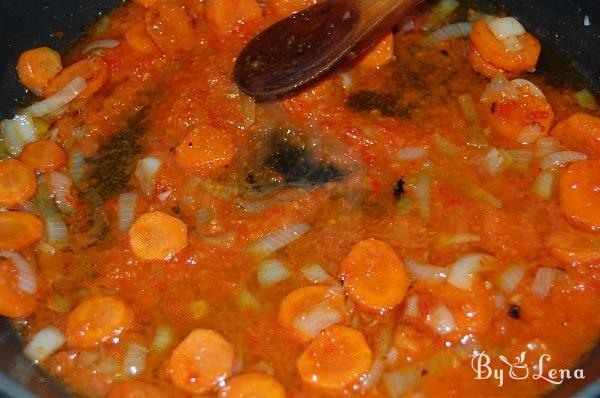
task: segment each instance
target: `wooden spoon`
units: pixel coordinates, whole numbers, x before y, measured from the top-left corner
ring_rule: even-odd
[[[260,101],[276,99],[291,95],[305,87],[325,77],[337,67],[352,60],[374,44],[385,34],[409,11],[422,0],[328,0],[308,8],[281,21],[262,32],[246,45],[238,57],[233,73],[234,80],[244,92]]]

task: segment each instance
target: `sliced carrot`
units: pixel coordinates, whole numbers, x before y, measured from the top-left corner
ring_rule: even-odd
[[[515,100],[508,100],[497,102],[485,108],[485,116],[494,133],[506,139],[512,143],[516,141],[520,133],[528,126],[534,124],[540,129],[540,136],[545,136],[549,134],[554,117],[554,113],[552,108],[546,98],[536,96],[529,92],[527,87],[518,87],[519,97]]]
[[[128,380],[119,382],[113,385],[109,391],[107,398],[162,398],[166,396],[160,389],[152,384],[137,380]]]
[[[587,245],[589,246],[582,245],[578,246],[565,246],[564,243],[550,247],[550,252],[553,257],[567,264],[580,263],[591,263],[600,261],[600,246]]]
[[[302,10],[308,7],[315,2],[311,0],[271,0],[269,3],[269,8],[282,17],[286,17],[292,14]]]
[[[44,93],[45,97],[51,96],[68,84],[77,77],[85,79],[87,83],[87,87],[79,96],[79,98],[88,98],[102,88],[109,81],[109,73],[108,69],[101,59],[94,57],[83,59],[67,67],[54,79],[50,83],[47,87]]]
[[[231,375],[233,366],[234,356],[233,347],[218,333],[211,330],[197,329],[189,334],[173,351],[169,360],[169,371],[172,382],[177,387],[191,394],[200,394],[216,388],[218,384]]]
[[[340,276],[344,281],[344,288],[354,299],[367,308],[379,311],[390,309],[403,301],[408,288],[409,282],[403,262],[399,259],[390,245],[384,242],[373,239],[367,239],[356,244],[340,265]]]
[[[158,3],[155,8],[147,9],[145,17],[146,30],[154,42],[164,54],[173,55],[190,49],[200,40],[196,37],[193,20],[191,16],[184,5],[171,1]]]
[[[358,66],[364,68],[378,68],[386,65],[390,63],[394,60],[394,38],[392,33],[390,33],[385,36],[364,55],[358,60]]]
[[[18,59],[17,70],[21,83],[37,95],[40,95],[51,80],[55,78],[62,70],[62,61],[59,53],[47,47],[42,47],[30,50],[22,53]]]
[[[496,38],[488,26],[488,22],[484,20],[480,20],[475,22],[470,36],[472,43],[483,59],[497,68],[504,69],[516,73],[535,70],[537,62],[541,49],[539,42],[535,37],[528,33],[523,34],[518,38],[524,48],[518,51],[510,51],[506,50],[503,43]]]
[[[37,185],[34,170],[29,166],[19,160],[7,159],[0,162],[0,206],[10,208],[18,207],[34,196],[37,190]]]
[[[133,252],[138,258],[148,260],[164,260],[177,253],[183,249],[187,244],[187,226],[179,219],[162,212],[157,211],[143,214],[135,221],[129,231],[130,244]]]
[[[150,8],[155,6],[157,1],[158,0],[133,0],[133,2],[138,4],[146,8]]]
[[[331,286],[315,285],[297,289],[288,294],[281,303],[279,313],[279,323],[283,326],[292,331],[294,337],[301,343],[307,343],[311,341],[314,336],[309,336],[294,327],[295,322],[301,317],[313,311],[317,306],[324,305],[331,309],[339,311],[342,315],[344,312],[344,296],[330,287]]]
[[[11,260],[7,259],[0,259],[0,316],[4,316],[12,318],[23,318],[31,315],[37,306],[37,301],[35,296],[24,292],[18,286],[19,275]]]
[[[127,304],[118,298],[113,296],[95,296],[85,300],[72,310],[68,317],[66,331],[66,340],[71,347],[89,348],[118,336],[120,334],[133,323],[134,316],[132,311]]]
[[[362,333],[350,327],[336,325],[327,329],[312,342],[301,355],[297,361],[297,368],[303,382],[314,387],[330,391],[337,391],[345,389],[355,383],[361,375],[369,371],[372,361],[372,353]]]
[[[230,164],[234,155],[234,144],[229,134],[223,131],[210,127],[202,127],[194,130],[187,135],[176,148],[175,155],[178,165],[186,169],[197,171],[209,171],[224,167]]]
[[[130,47],[136,51],[145,54],[152,54],[160,51],[148,33],[146,29],[146,25],[144,21],[140,21],[133,24],[126,30],[124,34],[125,40]]]
[[[47,172],[57,170],[66,164],[66,154],[60,145],[54,141],[48,140],[40,140],[35,142],[27,144],[24,148],[19,157],[21,161],[39,172]]]
[[[499,74],[503,74],[509,79],[515,76],[507,71],[496,67],[489,63],[484,60],[479,53],[472,43],[469,46],[468,59],[473,69],[477,72],[486,77],[491,78]]]
[[[569,167],[562,175],[559,182],[559,199],[561,207],[565,216],[572,224],[580,229],[591,232],[600,232],[600,160],[588,160],[573,163]]]
[[[551,134],[557,138],[566,146],[572,149],[585,152],[596,157],[600,157],[600,118],[584,113],[579,112],[572,115],[568,118],[556,124],[551,133]]]
[[[17,251],[25,249],[40,239],[42,235],[42,223],[39,218],[29,213],[10,211],[0,212],[0,250],[13,250]]]
[[[258,4],[255,0],[207,0],[206,5],[206,14],[208,19],[219,33],[226,34],[236,29],[238,25],[262,17],[262,11]]]
[[[231,378],[223,389],[220,394],[220,398],[286,398],[285,390],[281,384],[271,376],[257,372],[244,374]]]

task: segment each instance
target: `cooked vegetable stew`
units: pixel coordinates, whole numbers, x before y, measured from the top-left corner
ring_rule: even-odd
[[[24,339],[25,353],[76,394],[93,397],[286,397],[349,396],[392,397],[540,396],[554,386],[543,379],[476,380],[471,361],[481,351],[490,354],[493,366],[502,367],[501,358],[518,358],[519,366],[534,369],[546,353],[545,371],[572,368],[597,342],[600,330],[600,120],[594,95],[583,87],[577,92],[550,85],[534,71],[542,46],[514,17],[461,10],[456,0],[422,6],[353,64],[294,97],[276,102],[258,103],[241,92],[230,78],[234,60],[246,42],[269,25],[313,3],[308,0],[133,0],[103,19],[66,55],[44,47],[23,52],[17,65],[21,82],[39,99],[1,123],[0,200],[0,315],[10,318]]]

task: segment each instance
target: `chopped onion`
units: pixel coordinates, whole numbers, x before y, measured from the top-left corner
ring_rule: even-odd
[[[120,43],[118,40],[110,39],[103,39],[101,40],[93,41],[83,48],[82,53],[82,54],[86,54],[91,51],[94,50],[108,48],[113,48],[117,47]]]
[[[353,80],[351,75],[347,72],[343,73],[340,73],[340,77],[342,82],[342,85],[344,89],[349,89],[351,88],[353,84]]]
[[[17,252],[2,250],[4,251],[0,251],[0,257],[4,257],[10,259],[18,274],[18,286],[21,291],[28,294],[35,294],[37,291],[37,280],[36,273],[34,269],[27,259]]]
[[[545,98],[544,94],[540,88],[530,81],[525,79],[514,79],[509,82],[516,88],[524,90],[526,88],[527,93],[535,97],[540,98]]]
[[[552,268],[546,267],[542,267],[538,269],[531,287],[531,291],[538,296],[543,299],[547,297],[550,291],[553,282],[556,275],[556,271]]]
[[[239,311],[243,311],[248,310],[257,311],[261,308],[261,304],[259,300],[255,297],[246,289],[242,288],[238,293],[236,297],[236,305]]]
[[[475,105],[475,104],[470,94],[463,94],[458,97],[458,101],[461,108],[465,117],[465,120],[470,124],[479,124],[479,119]]]
[[[527,145],[532,143],[536,141],[541,137],[543,132],[543,128],[540,124],[536,123],[529,123],[520,131],[515,140],[523,145]]]
[[[509,293],[513,291],[518,285],[525,275],[526,269],[525,265],[514,265],[507,268],[500,276],[499,287],[503,292]]]
[[[243,128],[247,129],[252,126],[255,122],[256,112],[256,104],[255,100],[251,97],[244,94],[240,94],[241,106],[241,114],[243,118]]]
[[[433,142],[437,151],[446,156],[450,158],[457,158],[460,154],[460,148],[450,140],[440,134],[435,133],[433,137]]]
[[[593,94],[588,89],[584,89],[575,93],[574,96],[578,105],[583,108],[589,110],[595,111],[599,109],[599,106]]]
[[[251,245],[250,250],[252,252],[260,254],[267,255],[277,251],[298,239],[310,230],[310,225],[303,223],[296,223],[287,227],[283,227],[270,233],[269,233]]]
[[[405,314],[410,317],[418,317],[419,315],[419,306],[418,308],[419,296],[417,295],[410,295],[406,300],[406,305]]]
[[[520,51],[524,49],[523,45],[517,36],[511,36],[500,40],[502,43],[506,51],[511,52],[515,52]]]
[[[17,115],[12,119],[2,120],[0,125],[2,129],[6,148],[10,154],[16,157],[20,154],[24,146],[31,142],[35,142],[38,138],[35,133],[35,127],[32,118],[28,115]]]
[[[433,309],[431,313],[427,316],[426,322],[435,330],[438,335],[443,335],[451,333],[457,329],[455,321],[453,316],[449,309],[445,305],[440,305]]]
[[[287,279],[291,276],[289,271],[287,269],[283,264],[283,263],[277,260],[267,260],[260,263],[258,267],[257,275],[258,283],[261,288],[265,288],[271,286]]]
[[[124,232],[128,230],[133,221],[135,217],[136,206],[138,197],[137,193],[124,193],[119,195],[118,202],[118,223],[120,231]]]
[[[415,160],[421,159],[427,156],[427,149],[420,147],[406,147],[401,149],[397,153],[397,158],[404,161]]]
[[[460,257],[452,264],[447,279],[448,283],[456,287],[463,289],[471,289],[475,274],[483,270],[484,263],[489,263],[495,261],[495,258],[489,255],[477,253],[472,254],[467,254]]]
[[[511,157],[505,150],[493,148],[484,156],[484,166],[487,172],[492,176],[496,176],[504,172],[510,165],[512,161]]]
[[[204,224],[210,220],[211,218],[212,220],[213,215],[212,211],[210,209],[202,208],[196,212],[196,221],[198,225],[200,225]]]
[[[123,371],[128,374],[132,375],[136,375],[143,372],[146,367],[146,358],[148,354],[148,348],[136,343],[132,343],[128,345],[123,361]]]
[[[404,261],[406,267],[411,275],[414,279],[419,280],[433,282],[438,282],[442,281],[446,278],[448,270],[444,267],[423,264],[409,258],[405,258]]]
[[[560,145],[557,139],[553,137],[543,137],[537,140],[536,149],[534,153],[534,158],[541,158],[546,156],[552,153],[560,151]]]
[[[497,309],[502,309],[505,307],[506,303],[505,297],[501,294],[497,294],[493,296],[492,295],[492,300],[494,303]]]
[[[35,117],[43,116],[57,111],[69,103],[85,90],[87,87],[87,82],[81,77],[77,77],[61,89],[58,92],[42,101],[33,104],[24,110],[26,112]]]
[[[138,161],[134,174],[138,180],[142,189],[147,196],[152,195],[154,188],[154,184],[155,178],[162,164],[162,160],[155,157],[149,156]]]
[[[461,23],[456,23],[445,26],[437,30],[425,38],[425,44],[432,45],[452,39],[467,37],[470,35],[473,25],[472,23],[466,22],[459,22]]]
[[[151,351],[153,352],[160,353],[166,351],[173,343],[175,334],[173,326],[168,324],[162,324],[157,326],[153,339],[151,346]]]
[[[522,25],[513,17],[505,17],[503,18],[498,18],[488,22],[488,26],[491,31],[498,40],[501,40],[510,37],[520,36],[526,33],[526,31]]]
[[[46,237],[49,242],[53,242],[62,243],[67,241],[68,230],[66,224],[54,206],[47,191],[45,184],[38,184],[38,194],[35,200],[45,225]]]
[[[368,373],[360,377],[361,390],[363,394],[369,391],[375,387],[378,383],[384,371],[386,366],[384,358],[376,358],[372,363],[371,367]]]
[[[318,305],[308,312],[304,313],[294,320],[293,327],[304,335],[312,339],[316,337],[322,331],[333,325],[337,324],[343,320],[342,314],[338,311],[331,308],[326,302]]]
[[[44,360],[56,352],[64,344],[65,340],[64,336],[58,329],[53,326],[47,326],[34,335],[32,339],[27,345],[23,351],[26,357],[37,363]]]
[[[419,176],[416,181],[414,185],[413,193],[417,202],[418,207],[420,215],[425,222],[429,222],[431,209],[430,210],[431,196],[431,188],[432,180],[430,175],[424,175]]]
[[[28,143],[37,141],[38,137],[36,131],[35,123],[30,115],[26,114],[20,115],[15,115],[13,119],[16,128],[19,135],[24,143]]]
[[[48,184],[55,202],[60,211],[64,213],[71,213],[73,209],[72,197],[71,193],[72,181],[68,176],[62,173],[54,171],[49,174],[48,180]]]
[[[421,26],[422,31],[428,31],[438,26],[449,18],[460,5],[457,0],[441,0],[432,8],[431,13],[426,19]]]
[[[80,183],[84,175],[85,169],[84,170],[85,164],[85,159],[83,153],[79,150],[73,150],[69,156],[68,167],[68,172],[72,180],[75,184]]]
[[[506,152],[511,158],[511,163],[509,169],[516,172],[524,172],[531,164],[533,160],[533,152],[526,150],[506,150]]]
[[[550,169],[554,167],[565,165],[577,161],[586,160],[587,156],[582,152],[570,151],[560,151],[548,155],[541,159],[540,163],[540,167],[544,170]]]
[[[163,192],[158,195],[157,198],[162,202],[166,201],[167,198],[172,194],[172,190],[168,190],[168,191]]]
[[[422,373],[422,369],[416,368],[408,368],[385,373],[382,377],[388,392],[392,398],[398,398],[403,396],[408,392],[418,386],[420,382]]]
[[[543,170],[537,177],[532,187],[532,191],[536,194],[542,199],[547,200],[551,198],[555,190],[556,182],[556,173],[550,170]]]
[[[485,88],[480,99],[481,103],[490,104],[494,102],[499,102],[503,100],[515,100],[519,97],[519,93],[516,87],[509,82],[504,75],[500,73],[492,78],[489,84]]]
[[[455,234],[447,235],[443,235],[439,238],[438,238],[436,243],[434,247],[437,249],[448,246],[453,245],[481,242],[481,236],[476,234],[470,233],[457,233]]]
[[[308,280],[312,283],[318,283],[316,284],[325,283],[330,283],[334,281],[334,278],[329,274],[318,264],[311,264],[302,268],[301,271]]]

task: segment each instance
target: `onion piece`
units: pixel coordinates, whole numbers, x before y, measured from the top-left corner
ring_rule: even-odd
[[[73,100],[87,88],[87,82],[81,77],[77,77],[61,89],[58,92],[42,101],[33,104],[27,108],[24,111],[35,117],[38,117],[53,113],[65,106]]]
[[[506,150],[506,152],[511,158],[511,163],[508,168],[512,171],[521,173],[526,171],[531,164],[533,160],[533,152],[526,150]]]
[[[488,22],[488,26],[490,30],[498,40],[501,40],[509,37],[513,37],[520,36],[526,33],[526,31],[522,25],[513,17],[505,17],[501,18],[498,18]]]
[[[63,243],[67,241],[68,230],[66,224],[50,199],[50,197],[45,184],[38,184],[38,194],[35,201],[45,225],[46,238],[50,242]]]
[[[85,46],[82,51],[82,54],[86,54],[91,51],[94,50],[108,48],[113,48],[117,47],[120,43],[118,40],[112,39],[104,39],[100,40],[94,41]]]
[[[445,267],[436,266],[425,264],[423,264],[409,258],[405,258],[404,263],[407,269],[411,275],[415,280],[427,281],[432,282],[440,282],[446,279],[448,271]]]
[[[516,288],[523,278],[527,268],[523,265],[517,265],[510,266],[510,267],[503,271],[500,277],[499,284],[499,288],[503,291],[507,293],[511,292]]]
[[[317,305],[308,312],[304,313],[294,320],[293,324],[293,328],[312,339],[316,337],[322,331],[342,321],[343,317],[339,311],[332,309],[326,302]]]
[[[61,212],[66,213],[70,213],[73,211],[72,194],[71,195],[72,180],[66,174],[54,171],[48,175],[48,184],[54,201]]]
[[[37,363],[42,361],[54,354],[65,342],[65,337],[58,329],[53,326],[47,326],[36,333],[32,339],[23,350],[26,357]]]
[[[11,119],[2,120],[0,125],[4,138],[4,143],[6,148],[10,154],[16,157],[20,154],[25,145],[32,142],[37,141],[38,137],[36,135],[34,130],[35,128],[31,116],[27,115],[18,115]]]
[[[494,102],[499,102],[505,100],[515,100],[519,98],[519,93],[516,87],[512,85],[510,81],[508,81],[504,75],[500,73],[492,78],[489,84],[485,88],[480,98],[481,103],[490,104]]]
[[[68,172],[72,180],[76,184],[82,181],[85,171],[85,159],[82,150],[75,150],[70,153],[68,163]]]
[[[426,19],[421,26],[422,31],[428,31],[438,26],[449,18],[460,5],[457,0],[441,0],[432,8],[431,13]]]
[[[298,223],[285,227],[283,227],[267,234],[252,244],[249,250],[254,253],[265,255],[267,255],[277,251],[283,248],[298,239],[310,230],[310,225],[303,223]]]
[[[457,158],[460,154],[460,150],[459,146],[455,144],[447,138],[441,135],[436,133],[433,137],[433,143],[437,151],[446,156],[450,158]]]
[[[251,97],[241,93],[240,96],[240,100],[241,114],[243,118],[243,128],[247,129],[252,126],[255,122],[256,114],[256,104],[255,100]]]
[[[542,299],[546,298],[549,294],[554,280],[556,275],[556,270],[552,268],[546,267],[542,267],[537,270],[533,283],[532,282],[531,291],[535,294]]]
[[[484,270],[484,265],[495,262],[495,258],[489,255],[477,253],[467,254],[460,257],[452,264],[447,279],[448,283],[461,289],[471,289],[475,275],[483,270]]]
[[[137,193],[124,193],[119,195],[118,202],[118,220],[119,230],[122,232],[127,231],[132,223],[135,217],[136,206],[138,197]]]
[[[138,161],[134,174],[138,180],[142,189],[147,196],[152,195],[154,188],[154,182],[157,174],[162,164],[162,160],[152,156],[149,156]]]
[[[472,23],[466,22],[460,22],[448,25],[447,25],[437,30],[425,38],[425,44],[429,45],[433,45],[452,39],[468,37],[470,35],[473,25]]]
[[[406,147],[401,149],[397,153],[397,159],[405,161],[416,160],[421,159],[427,156],[427,149],[420,147]]]
[[[172,345],[174,341],[175,335],[174,326],[167,324],[162,324],[157,326],[150,348],[152,352],[161,353],[165,351]]]
[[[0,252],[0,257],[10,259],[18,274],[18,287],[23,292],[31,295],[37,293],[37,278],[35,270],[26,258],[19,254],[20,253],[4,250]]]
[[[599,109],[599,106],[593,94],[588,89],[584,89],[575,93],[574,96],[578,105],[583,108],[589,110],[595,111]]]
[[[520,51],[524,49],[523,45],[517,36],[511,36],[500,40],[502,43],[506,51],[511,52],[515,52]]]
[[[257,274],[258,283],[261,288],[269,287],[287,279],[292,275],[290,273],[283,263],[277,260],[267,260],[260,263],[258,267]]]
[[[458,97],[458,101],[460,106],[462,110],[466,121],[470,124],[479,124],[479,117],[473,99],[470,94],[463,94]]]
[[[527,145],[532,143],[536,141],[541,137],[543,132],[543,128],[540,124],[536,123],[529,123],[522,129],[516,137],[516,141],[523,145]]]
[[[405,314],[410,317],[418,317],[419,315],[419,305],[418,307],[419,300],[419,296],[415,294],[412,294],[414,295],[410,295],[406,300],[406,303]]]
[[[248,310],[256,311],[260,310],[262,306],[259,300],[255,297],[246,289],[242,288],[238,293],[236,297],[236,305],[239,311],[243,311]]]
[[[419,176],[415,182],[413,189],[413,193],[417,202],[418,207],[421,218],[426,222],[428,222],[430,218],[431,212],[430,205],[431,207],[431,189],[432,179],[430,175],[424,174]]]
[[[582,152],[570,151],[560,151],[548,155],[541,159],[540,166],[543,170],[547,170],[556,167],[566,165],[573,162],[577,161],[586,160],[587,156]]]
[[[146,360],[148,353],[148,349],[140,344],[135,343],[131,343],[127,347],[123,361],[123,371],[128,374],[132,375],[136,375],[144,371],[146,367]]]
[[[543,170],[537,177],[532,187],[532,191],[539,197],[546,200],[550,199],[554,193],[556,185],[557,176],[556,173],[550,170]]]
[[[556,138],[552,137],[543,137],[537,140],[536,149],[534,153],[534,158],[542,158],[552,153],[560,151],[560,144]]]
[[[514,79],[509,82],[516,88],[520,89],[535,97],[541,98],[545,98],[544,94],[540,88],[530,81],[525,79]]]
[[[438,335],[443,335],[451,333],[457,329],[457,327],[453,316],[449,309],[444,305],[439,305],[433,309],[426,319],[426,323],[428,323]]]
[[[311,264],[301,268],[301,271],[308,280],[312,283],[320,284],[323,283],[332,283],[335,279],[329,274],[318,264]]]
[[[475,234],[471,233],[455,233],[457,234],[445,235],[445,234],[438,238],[434,246],[435,249],[439,249],[447,246],[454,245],[473,243],[482,241],[480,235]]]
[[[484,166],[486,170],[490,175],[495,176],[503,173],[510,165],[512,161],[511,157],[505,150],[493,148],[484,156]]]
[[[408,368],[385,373],[382,377],[388,392],[392,398],[398,398],[402,396],[419,385],[422,373],[422,369],[418,368]]]

